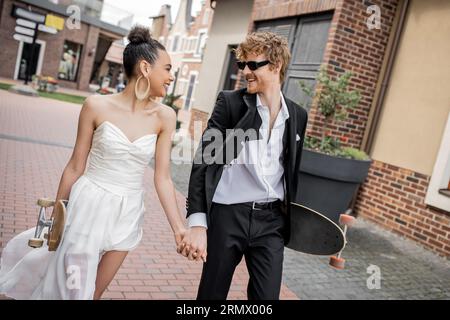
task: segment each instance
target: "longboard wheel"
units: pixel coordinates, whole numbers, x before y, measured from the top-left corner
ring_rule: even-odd
[[[53,223],[48,232],[48,251],[56,251],[62,238],[65,224],[65,219],[66,211],[65,206],[61,200],[57,202],[56,201],[52,216]]]
[[[38,248],[42,247],[43,243],[43,239],[37,238],[31,238],[30,240],[29,238],[28,245],[33,248]]]
[[[45,208],[50,207],[55,205],[55,201],[49,199],[43,198],[39,199],[38,198],[37,204],[40,206]]]
[[[340,270],[344,269],[345,265],[345,259],[335,256],[331,256],[329,262],[330,266],[331,266],[335,268]]]
[[[341,214],[339,219],[339,223],[342,225],[346,225],[347,227],[351,227],[355,221],[356,220],[353,216],[345,214]]]

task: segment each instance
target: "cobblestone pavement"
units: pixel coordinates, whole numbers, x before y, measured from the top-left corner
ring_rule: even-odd
[[[54,198],[62,171],[70,156],[72,147],[75,141],[78,114],[80,110],[79,105],[49,99],[21,96],[0,89],[0,251],[13,236],[27,229],[35,226],[38,212],[36,201],[40,196]],[[104,296],[105,299],[195,299],[201,272],[201,263],[190,262],[176,253],[173,236],[158,199],[153,184],[153,170],[149,167],[145,174],[145,202],[147,210],[144,221],[144,234],[141,244],[129,254]],[[235,274],[228,299],[245,299],[248,277],[243,262]],[[283,285],[281,295],[282,299],[298,299],[293,292]],[[180,208],[184,208],[185,200],[182,194],[177,192],[177,199]]]

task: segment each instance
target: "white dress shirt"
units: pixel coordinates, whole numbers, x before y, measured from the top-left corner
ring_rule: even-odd
[[[231,161],[229,165],[225,165],[212,200],[214,202],[222,204],[233,204],[247,202],[269,202],[279,200],[284,200],[284,181],[283,176],[284,172],[282,152],[283,148],[283,141],[282,143],[286,120],[290,117],[286,103],[281,93],[281,108],[277,116],[271,131],[270,130],[270,111],[268,106],[262,105],[259,95],[257,95],[256,100],[257,110],[262,120],[262,122],[259,132],[261,136],[261,140],[252,140],[245,142],[243,147],[237,158]],[[188,227],[199,226],[207,227],[206,213],[201,212],[191,214],[188,218]]]

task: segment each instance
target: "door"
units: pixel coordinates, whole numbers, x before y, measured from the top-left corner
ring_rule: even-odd
[[[32,55],[32,44],[24,42],[22,52],[20,59],[18,79],[25,80],[27,67],[31,69],[27,72],[30,76],[29,81],[32,75],[36,74],[38,63],[41,48],[41,44],[35,43],[34,51]]]
[[[304,105],[309,102],[309,98],[302,91],[299,85],[299,81],[303,81],[307,86],[314,87],[316,76],[322,62],[327,40],[332,17],[332,13],[326,13],[326,14],[268,21],[257,24],[257,31],[270,31],[286,37],[287,38],[292,57],[286,73],[285,81],[282,89],[284,95],[300,105]]]
[[[224,83],[222,90],[234,90],[236,85],[236,82],[238,78],[238,72],[239,70],[237,66],[237,62],[234,50],[237,46],[233,45],[235,46],[229,46],[228,49],[228,65]]]

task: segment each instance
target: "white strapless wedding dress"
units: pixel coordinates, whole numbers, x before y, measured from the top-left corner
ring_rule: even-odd
[[[67,207],[67,219],[63,239],[56,252],[49,252],[46,243],[43,247],[35,249],[28,247],[28,239],[34,236],[35,227],[18,235],[8,242],[2,253],[0,264],[0,293],[16,299],[93,299],[97,269],[99,261],[103,253],[110,250],[129,251],[136,247],[141,241],[143,216],[145,212],[143,186],[144,169],[148,166],[155,151],[157,135],[151,134],[143,136],[134,141],[130,141],[120,128],[105,120],[94,132],[87,171],[72,186]]]

